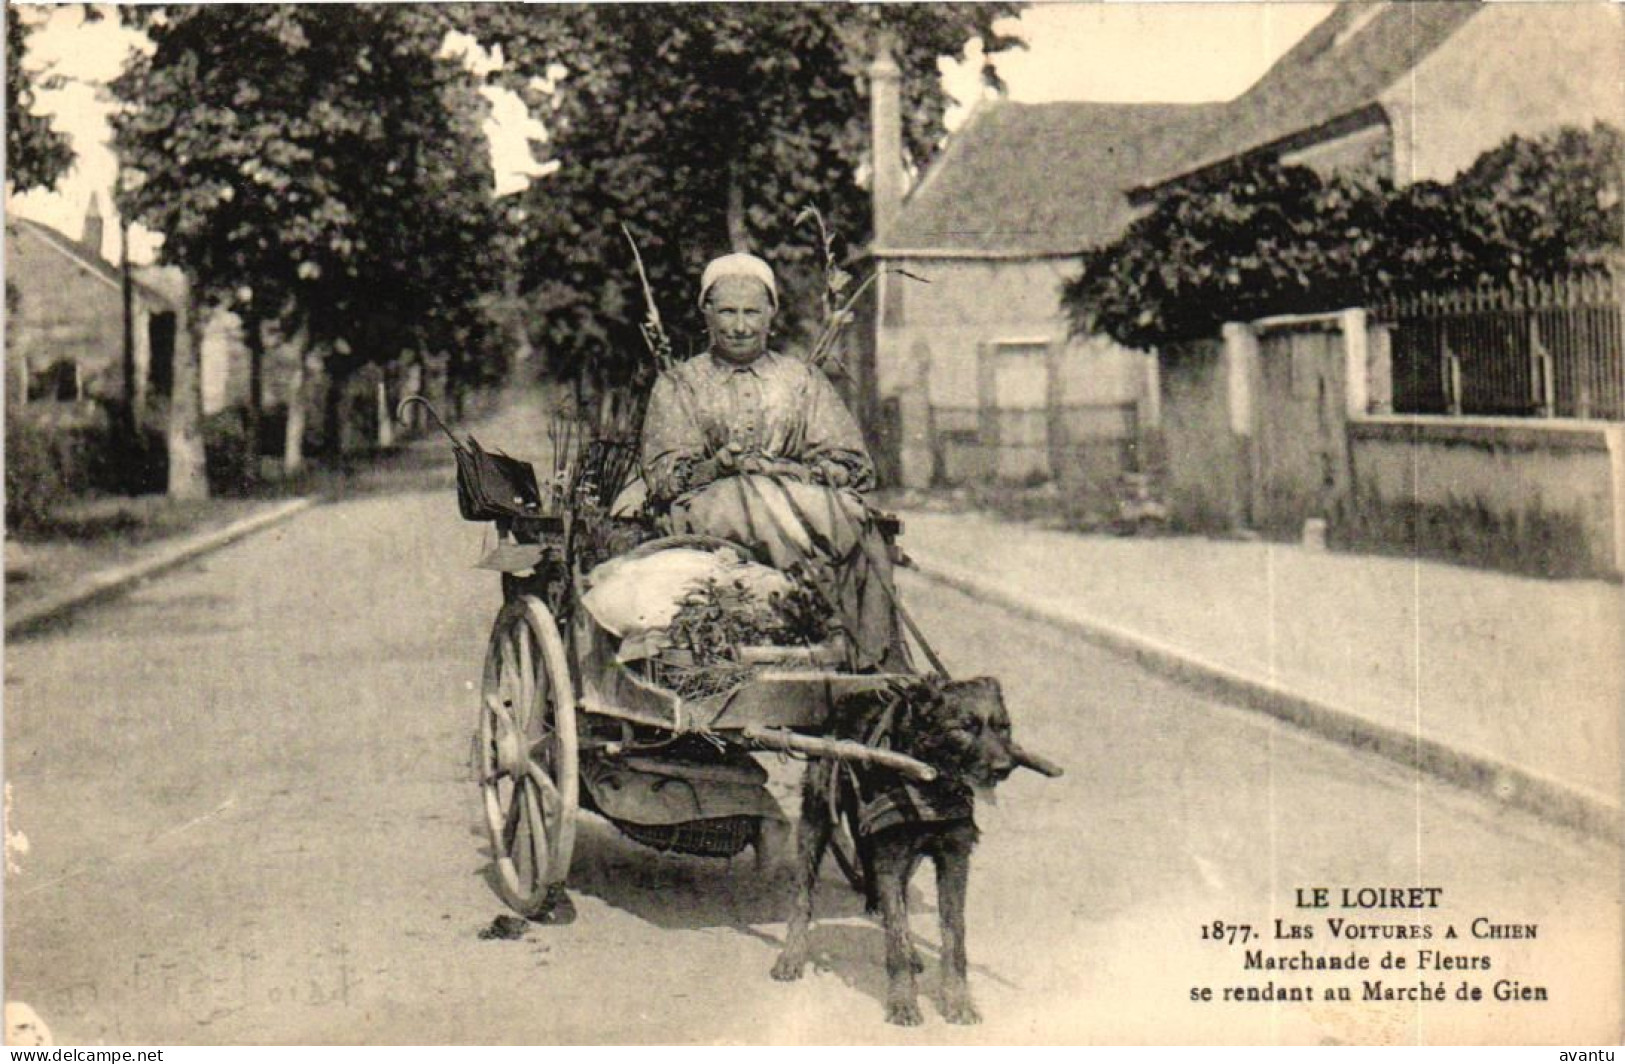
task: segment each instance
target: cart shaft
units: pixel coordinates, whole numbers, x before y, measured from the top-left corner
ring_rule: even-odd
[[[906,755],[848,740],[837,740],[808,736],[782,729],[751,725],[743,729],[744,738],[760,746],[770,749],[803,754],[808,756],[869,763],[894,770],[921,782],[930,782],[937,778],[937,771],[929,765]]]

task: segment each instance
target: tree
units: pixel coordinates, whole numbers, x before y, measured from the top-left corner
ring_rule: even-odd
[[[1426,288],[1451,288],[1543,277],[1600,263],[1621,245],[1621,140],[1619,132],[1601,123],[1589,133],[1567,128],[1541,138],[1514,137],[1486,154],[1449,185],[1425,181],[1401,188],[1338,175],[1323,179],[1310,170],[1263,159],[1245,161],[1169,190],[1113,244],[1084,255],[1081,273],[1063,286],[1062,300],[1077,334],[1103,332],[1130,347],[1153,348],[1171,341],[1216,335],[1222,323],[1284,313],[1321,312],[1378,301],[1389,295]]]
[[[1104,332],[1130,347],[1149,348],[1170,340],[1214,335],[1223,322],[1319,308],[1322,304],[1343,305],[1359,298],[1358,259],[1373,247],[1380,218],[1380,197],[1375,190],[1350,180],[1321,181],[1312,170],[1253,162],[1172,190],[1146,215],[1135,221],[1118,241],[1084,257],[1082,274],[1063,287],[1063,299],[1078,333]]]
[[[37,188],[50,190],[72,165],[74,157],[69,137],[54,128],[49,119],[34,113],[36,89],[53,87],[55,79],[47,76],[37,82],[24,67],[28,38],[34,30],[32,12],[25,16],[21,7],[8,3],[6,7],[6,178],[10,191],[22,192]]]
[[[477,328],[481,292],[499,289],[502,258],[488,247],[495,222],[488,152],[480,130],[484,106],[466,69],[440,52],[453,17],[437,5],[210,5],[135,10],[155,48],[131,64],[113,88],[126,107],[115,119],[116,144],[134,176],[122,205],[165,236],[164,255],[186,269],[200,301],[232,306],[245,320],[252,343],[264,325],[308,343],[328,377],[327,442],[341,442],[345,386],[359,366],[393,361],[407,347]],[[303,459],[290,429],[288,466]],[[290,404],[290,423],[303,408],[298,394]]]
[[[1618,129],[1600,121],[1588,131],[1568,126],[1543,137],[1514,136],[1480,157],[1452,186],[1458,195],[1476,205],[1486,241],[1498,249],[1497,272],[1542,273],[1598,265],[1625,237],[1625,140]]]
[[[699,320],[688,298],[704,259],[724,249],[745,248],[767,255],[786,277],[787,289],[817,289],[795,275],[815,269],[820,253],[815,236],[794,223],[804,206],[818,205],[835,228],[855,239],[867,235],[869,212],[858,174],[869,162],[866,71],[880,33],[891,35],[903,70],[906,161],[920,164],[941,140],[946,99],[937,76],[937,57],[959,55],[978,38],[989,55],[1017,43],[994,32],[993,22],[1019,5],[985,3],[942,5],[763,4],[654,5],[476,5],[469,9],[468,29],[487,46],[500,46],[506,61],[502,76],[543,116],[559,171],[533,183],[527,195],[523,282],[539,341],[559,366],[613,372],[638,355],[643,299],[619,223],[636,235],[667,321],[691,336],[699,335]],[[793,329],[796,307],[780,323]]]

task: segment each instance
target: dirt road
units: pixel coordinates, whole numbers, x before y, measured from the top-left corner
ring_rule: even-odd
[[[901,1031],[881,1023],[881,934],[829,870],[814,941],[820,969],[787,986],[766,977],[783,930],[781,889],[751,865],[657,855],[586,817],[571,878],[580,921],[502,942],[477,937],[502,910],[489,885],[468,758],[483,640],[499,599],[493,574],[472,571],[483,529],[458,521],[447,473],[438,487],[358,498],[322,507],[7,652],[5,750],[12,828],[28,838],[5,885],[6,999],[29,1002],[65,1041],[121,1043],[460,1042],[1556,1041],[1601,1042],[1620,1030],[1618,853],[1197,696],[1053,632],[909,578],[903,590],[955,669],[1003,676],[1022,740],[1069,767],[1059,782],[1021,774],[978,812],[985,839],[975,859],[969,918],[973,985],[987,1023],[950,1028],[930,1006],[925,1027]],[[1225,1004],[1224,987],[1327,983],[1330,977],[1246,969],[1243,948],[1201,938],[1216,920],[1273,932],[1275,918],[1317,929],[1312,953],[1403,954],[1411,968],[1363,974],[1394,986],[1461,982],[1460,972],[1415,971],[1420,947],[1491,958],[1481,1003],[1363,1003],[1359,976],[1352,1003]],[[1298,887],[1439,885],[1443,904],[1431,912],[1297,909]],[[1364,923],[1451,925],[1461,941],[1328,941],[1327,916]],[[916,931],[928,955],[938,942],[928,876],[916,885]],[[1474,918],[1498,925],[1537,925],[1536,941],[1473,939]],[[1495,1002],[1490,988],[1502,979],[1546,988],[1546,1002]]]

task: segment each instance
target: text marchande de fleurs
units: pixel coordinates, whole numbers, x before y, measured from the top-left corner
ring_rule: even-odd
[[[1269,935],[1255,933],[1252,925],[1218,920],[1201,926],[1201,940],[1243,949],[1243,971],[1310,973],[1357,973],[1358,986],[1327,985],[1319,989],[1308,985],[1209,987],[1192,987],[1192,1001],[1460,1001],[1536,1002],[1549,1000],[1546,988],[1510,978],[1498,978],[1485,987],[1463,978],[1452,992],[1439,976],[1444,973],[1500,971],[1488,949],[1491,942],[1538,939],[1538,925],[1475,914],[1470,919],[1440,920],[1445,888],[1435,886],[1349,887],[1299,886],[1292,893],[1299,916],[1273,919]],[[1361,946],[1402,942],[1430,942],[1428,947],[1364,952]],[[1306,944],[1327,938],[1337,941],[1337,953],[1310,952]],[[1278,945],[1272,952],[1263,945],[1267,937]],[[1279,949],[1288,942],[1297,949]]]

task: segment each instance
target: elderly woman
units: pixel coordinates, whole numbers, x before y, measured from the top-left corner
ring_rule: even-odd
[[[707,351],[664,374],[654,386],[644,420],[641,459],[651,500],[669,511],[672,531],[717,535],[749,547],[780,568],[808,559],[829,563],[836,579],[830,592],[850,636],[856,668],[902,669],[908,664],[889,593],[891,576],[886,549],[857,493],[874,486],[874,468],[857,425],[822,372],[802,361],[767,349],[779,297],[771,268],[755,256],[734,253],[712,261],[701,276],[700,304],[711,340]]]

